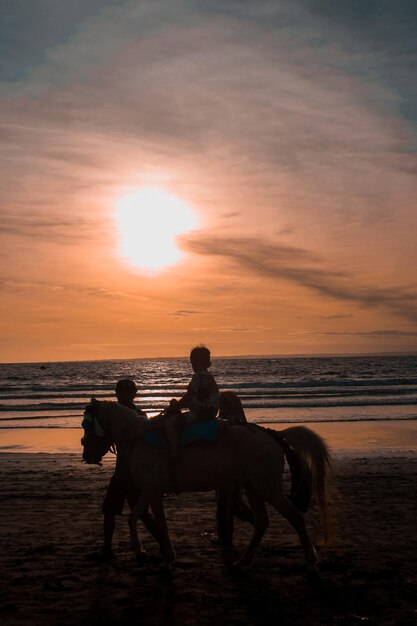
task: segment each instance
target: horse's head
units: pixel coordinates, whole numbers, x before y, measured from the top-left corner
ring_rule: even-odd
[[[84,431],[84,435],[80,442],[83,447],[83,453],[82,457],[85,463],[90,464],[95,464],[100,465],[103,456],[108,452],[111,447],[113,442],[107,436],[99,420],[98,416],[100,408],[100,404],[97,400],[92,399],[91,403],[86,406],[82,423]]]

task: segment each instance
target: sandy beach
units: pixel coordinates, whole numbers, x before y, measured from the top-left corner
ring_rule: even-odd
[[[166,497],[166,510],[171,535],[178,557],[170,579],[159,575],[157,547],[145,530],[140,529],[148,555],[148,561],[142,566],[134,561],[129,550],[126,515],[118,520],[114,542],[115,560],[108,564],[97,563],[89,557],[101,542],[101,501],[113,468],[114,459],[108,458],[102,468],[82,465],[79,455],[5,452],[0,455],[2,478],[0,489],[1,511],[1,567],[0,618],[3,625],[47,625],[214,624],[354,625],[359,624],[413,626],[417,616],[416,474],[415,436],[397,430],[396,445],[384,445],[353,446],[348,450],[339,429],[339,437],[327,433],[333,446],[338,490],[338,532],[333,545],[320,552],[320,581],[311,582],[305,577],[303,555],[296,536],[286,521],[270,511],[270,524],[250,573],[240,579],[227,576],[227,567],[249,538],[250,528],[238,520],[235,525],[235,553],[225,553],[215,542],[215,501],[213,492]],[[316,542],[321,543],[317,511],[314,505],[307,516],[307,524]]]

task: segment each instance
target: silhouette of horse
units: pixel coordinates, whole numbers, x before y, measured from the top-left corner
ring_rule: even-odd
[[[308,570],[316,571],[317,554],[306,529],[302,509],[307,510],[311,492],[316,494],[326,537],[329,529],[328,489],[332,463],[328,448],[320,436],[306,427],[292,427],[279,432],[250,424],[239,426],[223,426],[216,442],[198,441],[182,449],[176,468],[175,490],[179,492],[214,490],[236,482],[244,486],[254,518],[253,536],[245,551],[232,568],[236,570],[250,566],[258,546],[268,526],[267,502],[290,522],[298,535],[304,552]],[[132,480],[141,495],[128,518],[132,547],[135,552],[140,549],[136,528],[137,519],[149,504],[159,530],[159,542],[163,561],[160,569],[169,568],[175,559],[175,552],[169,537],[163,504],[163,495],[173,491],[172,474],[167,450],[152,447],[144,439],[144,426],[135,412],[115,402],[93,400],[87,407],[83,424],[85,435],[82,440],[84,462],[98,465],[113,444],[128,457]],[[291,500],[284,495],[283,484],[285,444],[292,454],[292,466],[297,459],[297,476]]]

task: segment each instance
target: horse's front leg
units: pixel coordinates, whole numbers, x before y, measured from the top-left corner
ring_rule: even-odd
[[[147,502],[141,495],[137,501],[135,505],[134,505],[128,518],[128,521],[130,533],[130,539],[131,547],[138,561],[143,559],[145,555],[137,532],[137,521],[139,517],[143,517],[147,512]]]
[[[161,553],[163,557],[160,567],[160,572],[170,572],[171,564],[175,561],[176,555],[169,536],[163,503],[163,497],[162,496],[148,500],[157,525],[160,538]]]
[[[251,540],[246,550],[239,560],[232,565],[231,570],[232,573],[242,571],[242,569],[251,565],[257,549],[269,524],[265,503],[262,497],[261,497],[251,490],[246,488],[246,492],[253,515],[254,523],[254,528]]]

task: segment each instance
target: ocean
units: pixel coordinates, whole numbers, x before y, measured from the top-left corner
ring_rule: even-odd
[[[417,355],[393,356],[276,358],[214,358],[211,370],[215,376],[221,390],[233,390],[240,396],[249,421],[258,423],[337,422],[403,420],[417,420]],[[0,448],[1,433],[8,429],[57,429],[80,428],[84,406],[94,397],[101,399],[114,399],[115,382],[120,378],[130,377],[135,380],[139,389],[138,403],[151,417],[161,411],[172,398],[179,398],[184,392],[192,373],[188,359],[147,359],[18,364],[0,364]]]

